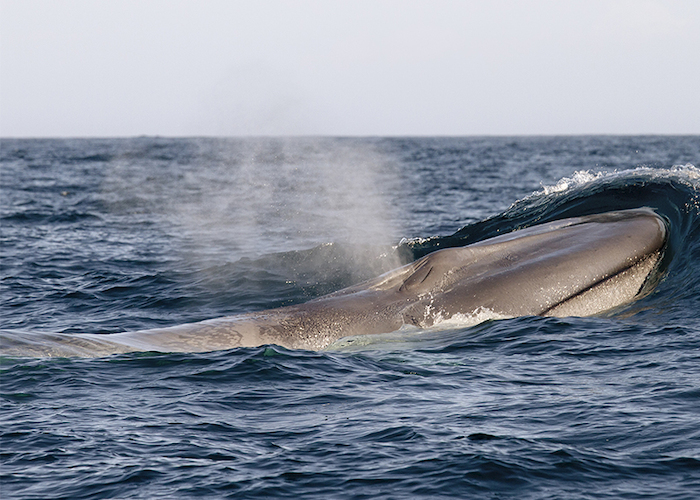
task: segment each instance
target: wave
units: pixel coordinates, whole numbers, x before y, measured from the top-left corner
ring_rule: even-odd
[[[415,259],[438,249],[470,244],[511,231],[559,219],[588,215],[610,211],[644,207],[652,208],[670,222],[674,245],[688,236],[694,222],[697,223],[700,212],[700,169],[689,164],[665,169],[642,167],[623,171],[605,172],[580,171],[569,177],[565,177],[552,186],[544,186],[538,191],[514,203],[503,212],[479,222],[465,226],[451,235],[404,240],[399,244]]]

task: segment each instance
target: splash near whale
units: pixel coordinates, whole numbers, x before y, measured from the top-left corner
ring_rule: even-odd
[[[533,315],[562,317],[596,315],[627,304],[648,293],[658,281],[668,233],[665,221],[650,209],[639,208],[564,219],[529,227],[466,246],[439,250],[377,278],[298,305],[165,328],[110,334],[22,334],[3,336],[0,354],[12,356],[77,356],[94,357],[135,351],[200,352],[274,344],[289,348],[318,350],[326,348],[344,337],[388,333],[409,325],[428,329],[444,321],[458,321],[485,312],[490,319]]]

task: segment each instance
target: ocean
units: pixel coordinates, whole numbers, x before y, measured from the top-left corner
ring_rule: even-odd
[[[519,317],[433,331],[401,331],[318,352],[286,349],[275,345],[196,354],[140,352],[97,358],[0,357],[0,496],[4,499],[162,498],[447,499],[697,499],[700,491],[700,136],[570,136],[566,137],[248,138],[6,139],[0,140],[0,333],[4,338],[35,333],[111,333],[168,326],[301,303],[368,279],[441,248],[465,245],[517,229],[561,218],[648,206],[667,219],[670,232],[662,279],[652,294],[611,314],[582,318]]]

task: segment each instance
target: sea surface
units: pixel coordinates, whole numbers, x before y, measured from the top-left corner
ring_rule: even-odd
[[[463,245],[541,222],[616,209],[651,207],[668,220],[670,235],[662,280],[652,294],[612,314],[586,318],[519,317],[436,331],[400,332],[321,352],[290,350],[274,345],[197,354],[133,353],[94,359],[0,357],[0,497],[4,499],[167,498],[420,499],[700,499],[700,136],[574,136],[564,137],[364,138],[257,138],[3,139],[0,143],[0,333],[110,333],[167,326],[300,303],[375,276],[440,248]]]

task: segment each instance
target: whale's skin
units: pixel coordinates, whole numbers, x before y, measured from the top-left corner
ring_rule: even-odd
[[[0,354],[13,356],[73,356],[94,357],[134,351],[199,352],[274,344],[294,349],[322,349],[347,336],[389,333],[409,324],[427,328],[447,319],[470,316],[482,310],[500,318],[530,315],[551,316],[586,316],[599,314],[629,303],[647,292],[655,277],[666,246],[668,230],[664,220],[647,207],[565,219],[529,227],[463,247],[440,250],[377,278],[301,304],[265,311],[158,329],[112,334],[31,334],[3,335]]]

